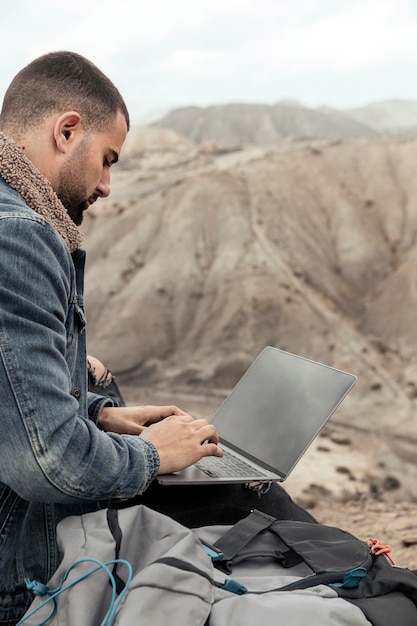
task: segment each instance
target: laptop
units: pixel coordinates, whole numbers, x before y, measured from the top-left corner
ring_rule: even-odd
[[[220,438],[220,445],[226,457],[206,457],[184,470],[156,477],[159,483],[165,485],[226,483],[284,481],[353,386],[357,379],[355,375],[273,347],[264,348],[222,404],[211,421],[217,428]],[[234,461],[239,466],[233,469]]]

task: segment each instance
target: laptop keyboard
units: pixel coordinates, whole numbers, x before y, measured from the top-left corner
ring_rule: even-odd
[[[209,476],[217,478],[238,477],[252,477],[256,474],[257,478],[269,478],[269,475],[258,468],[254,469],[251,465],[247,463],[239,457],[237,457],[227,450],[223,450],[224,454],[224,457],[218,457],[210,456],[204,457],[194,464]]]

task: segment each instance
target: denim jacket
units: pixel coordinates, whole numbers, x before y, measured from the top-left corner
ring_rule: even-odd
[[[0,177],[0,542],[0,622],[20,619],[32,600],[24,585],[24,577],[46,583],[59,564],[60,556],[56,540],[56,525],[64,517],[97,509],[100,501],[130,498],[144,491],[158,471],[159,458],[154,445],[140,437],[103,433],[95,423],[106,398],[87,393],[86,336],[83,303],[83,281],[85,254],[80,248],[71,254],[59,233],[45,218],[28,208],[21,196]]]

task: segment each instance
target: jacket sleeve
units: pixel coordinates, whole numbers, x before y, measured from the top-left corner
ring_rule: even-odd
[[[144,491],[158,472],[159,457],[154,445],[141,437],[104,433],[95,426],[94,420],[88,419],[87,397],[80,403],[71,393],[71,375],[66,358],[71,340],[66,327],[71,286],[72,259],[61,238],[49,224],[34,214],[34,218],[8,216],[0,220],[0,419],[1,428],[0,449],[0,481],[9,486],[24,499],[48,502],[94,501],[129,498]]]

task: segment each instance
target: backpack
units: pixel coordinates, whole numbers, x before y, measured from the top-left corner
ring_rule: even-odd
[[[19,624],[31,626],[46,624],[57,626],[132,626],[151,622],[152,626],[252,626],[255,619],[265,626],[280,624],[291,626],[368,626],[417,625],[417,577],[409,570],[394,566],[379,543],[362,541],[341,529],[307,522],[277,520],[256,510],[232,527],[212,526],[191,530],[164,515],[141,505],[120,510],[110,509],[64,519],[58,526],[58,542],[64,559],[48,584],[27,580],[27,585],[37,597]]]

